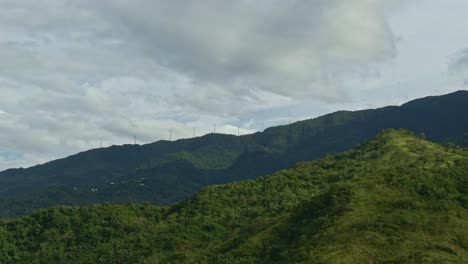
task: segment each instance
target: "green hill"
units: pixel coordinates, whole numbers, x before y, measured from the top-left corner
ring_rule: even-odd
[[[410,131],[392,130],[381,134],[369,142],[344,153],[328,156],[321,160],[301,163],[291,168],[265,177],[228,184],[207,187],[190,198],[170,207],[159,207],[148,204],[138,205],[99,205],[81,208],[73,207],[60,207],[43,210],[22,218],[0,222],[0,263],[258,263],[468,263],[468,150],[445,147],[416,138]]]
[[[205,186],[251,179],[290,167],[299,162],[313,160],[324,157],[328,154],[340,152],[367,141],[384,129],[393,128],[404,128],[419,134],[424,132],[429,140],[442,143],[452,141],[461,142],[460,136],[465,134],[468,130],[468,91],[461,91],[447,95],[423,98],[410,102],[399,107],[395,106],[354,112],[342,111],[289,125],[270,128],[260,133],[238,137],[230,135],[211,134],[198,138],[180,140],[172,142],[161,141],[141,146],[135,145],[115,146],[103,149],[92,150],[41,165],[25,169],[12,169],[0,173],[0,217],[11,217],[31,213],[34,209],[60,205],[85,205],[108,202],[112,203],[149,202],[164,205],[179,201],[189,197]]]

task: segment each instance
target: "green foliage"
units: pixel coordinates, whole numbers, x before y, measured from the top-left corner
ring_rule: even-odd
[[[0,263],[258,263],[465,263],[468,257],[468,150],[451,149],[416,138],[412,132],[389,130],[365,144],[343,153],[329,156],[319,161],[305,162],[265,177],[228,184],[207,187],[189,199],[169,207],[159,207],[148,204],[138,205],[101,205],[81,208],[71,207],[58,207],[41,211],[19,219],[0,222]]]
[[[309,120],[294,123],[290,125],[270,128],[261,133],[238,137],[229,135],[213,134],[198,138],[180,140],[172,142],[162,141],[141,146],[134,145],[114,146],[108,148],[92,150],[38,166],[26,169],[9,170],[0,173],[0,217],[13,217],[28,214],[37,209],[59,205],[85,205],[108,202],[112,203],[149,202],[165,205],[180,201],[191,196],[205,186],[256,178],[283,169],[288,168],[299,162],[314,160],[330,154],[340,152],[367,141],[381,131],[388,128],[404,128],[425,136],[430,140],[443,143],[451,141],[461,146],[468,146],[466,137],[459,137],[468,131],[468,92],[460,91],[452,94],[416,100],[402,106],[352,112],[342,111]],[[378,158],[381,153],[372,152],[373,158]],[[337,180],[341,179],[339,175],[330,175]]]
[[[152,234],[161,228],[158,224],[165,212],[166,208],[156,208],[150,205],[129,205],[125,206],[107,205],[100,205],[84,208],[60,207],[40,211],[32,215],[13,221],[4,221],[0,230],[2,230],[0,238],[5,240],[0,243],[0,263],[10,263],[28,260],[28,263],[67,263],[71,262],[90,263],[133,263],[142,260],[142,256],[147,255],[152,251]]]

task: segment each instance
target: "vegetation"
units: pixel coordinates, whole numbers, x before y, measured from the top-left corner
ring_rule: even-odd
[[[402,106],[352,112],[343,111],[285,126],[269,128],[263,132],[239,137],[229,135],[213,134],[198,138],[181,140],[171,142],[163,141],[141,146],[133,145],[117,146],[89,151],[32,168],[8,170],[0,173],[0,217],[13,217],[30,213],[36,209],[59,205],[86,205],[100,203],[150,202],[165,205],[180,201],[191,196],[205,186],[256,178],[290,167],[299,162],[313,160],[324,157],[328,154],[340,152],[367,141],[385,128],[403,128],[411,130],[418,134],[424,133],[428,140],[443,143],[450,141],[462,145],[460,137],[468,131],[468,91],[461,91],[449,95],[419,99]]]
[[[466,263],[468,259],[468,150],[444,147],[416,137],[409,131],[391,130],[381,134],[369,142],[344,153],[329,156],[318,161],[306,162],[265,177],[228,184],[207,187],[189,199],[168,207],[159,207],[148,204],[138,205],[100,205],[82,208],[70,207],[59,207],[43,210],[22,218],[0,222],[0,263],[259,263]]]

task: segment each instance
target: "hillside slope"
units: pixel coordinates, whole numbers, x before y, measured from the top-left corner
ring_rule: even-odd
[[[468,91],[460,91],[448,95],[424,98],[413,101],[398,107],[390,107],[352,112],[342,111],[289,125],[270,128],[261,133],[238,137],[229,135],[213,134],[198,138],[180,140],[172,142],[162,141],[142,146],[130,145],[92,150],[63,159],[26,169],[16,169],[0,172],[0,216],[8,217],[26,214],[35,209],[57,205],[83,205],[106,202],[119,203],[148,201],[159,204],[169,204],[186,198],[205,186],[255,178],[282,169],[288,168],[298,162],[321,158],[328,154],[343,151],[368,140],[385,128],[405,128],[418,133],[425,133],[429,140],[437,142],[446,142],[465,134],[468,130]]]
[[[150,205],[102,205],[82,208],[62,207],[44,210],[15,220],[0,221],[0,263],[44,263],[73,261],[77,263],[466,263],[468,259],[468,149],[451,149],[419,139],[407,131],[385,131],[369,142],[341,154],[331,155],[321,160],[301,163],[290,169],[278,172],[270,176],[234,183],[208,187],[189,199],[170,207],[158,207]]]

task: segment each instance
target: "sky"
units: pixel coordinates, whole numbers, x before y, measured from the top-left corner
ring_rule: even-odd
[[[173,139],[192,137],[194,128],[197,136],[212,132],[215,123],[217,132],[237,134],[238,127],[243,135],[288,122],[290,114],[293,121],[311,118],[339,110],[356,110],[401,104],[415,98],[448,93],[468,88],[468,15],[468,0],[225,0],[0,0],[0,170],[15,167],[26,167],[97,147],[133,143],[135,135],[139,145],[169,138],[169,129]]]

